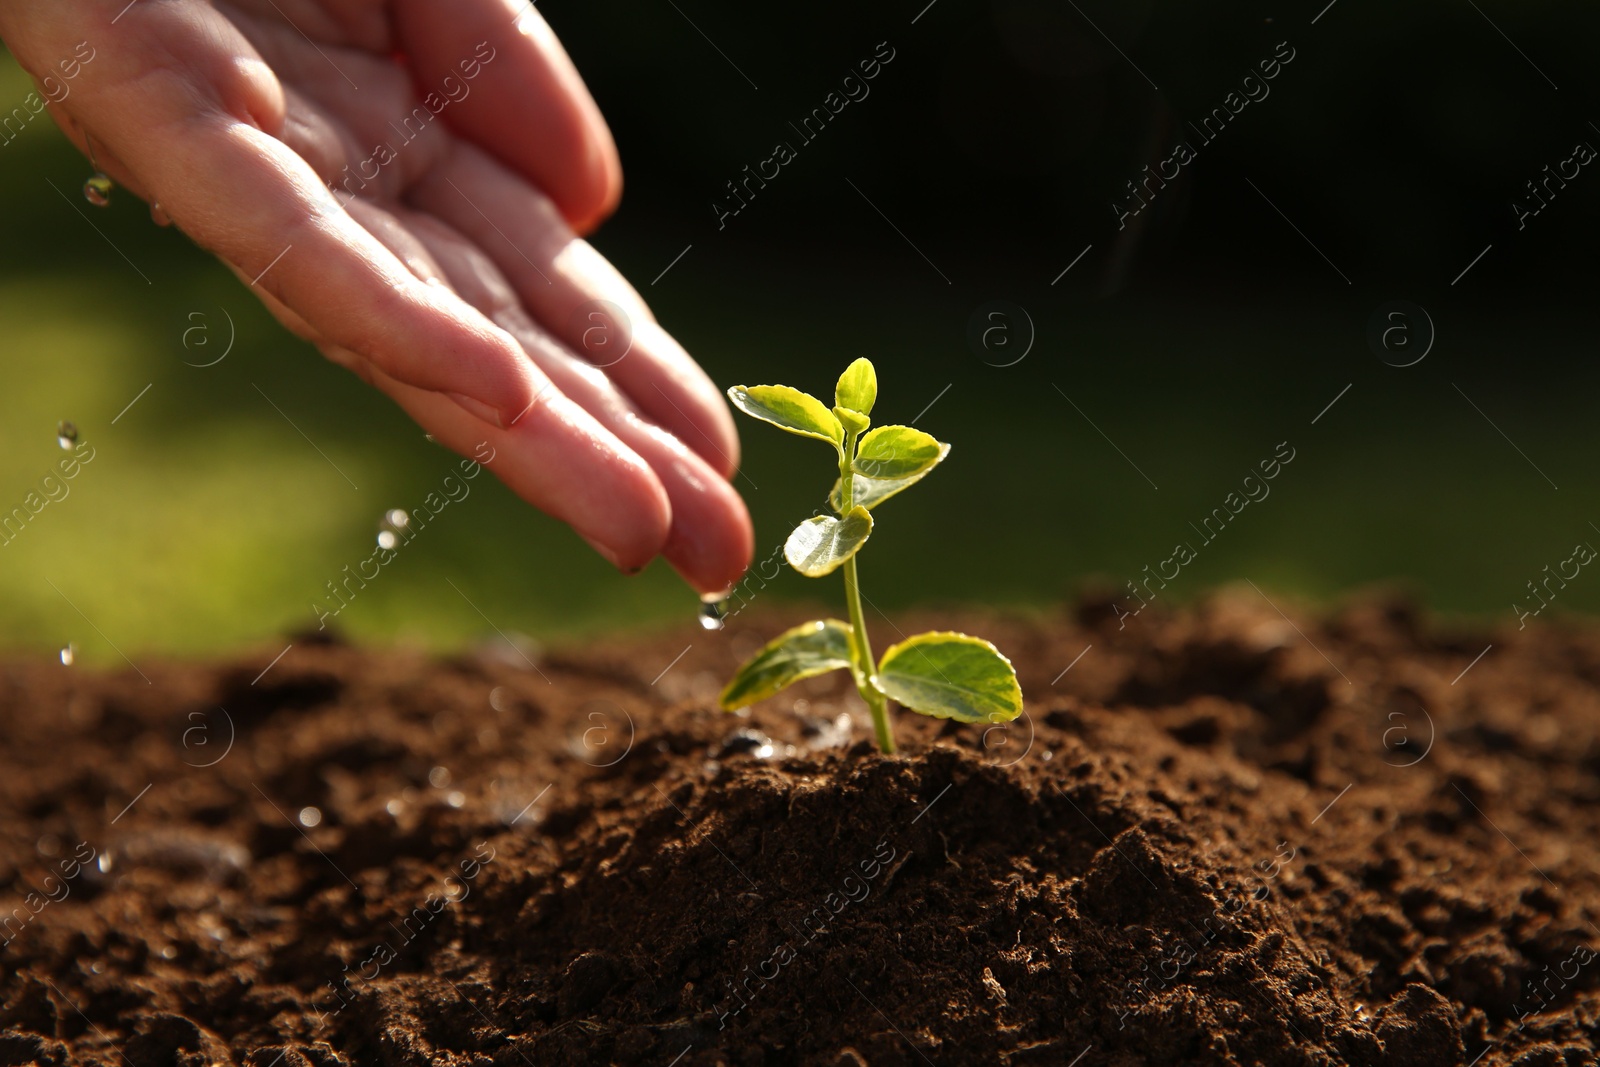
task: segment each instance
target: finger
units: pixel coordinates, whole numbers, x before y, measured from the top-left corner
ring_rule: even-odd
[[[344,212],[307,163],[276,138],[285,120],[281,87],[232,24],[200,0],[173,0],[128,8],[116,29],[118,44],[85,70],[68,106],[97,142],[105,144],[186,232],[305,319],[325,341],[352,350],[406,384],[453,394],[485,416],[508,424],[533,402],[537,387],[518,344],[443,286],[424,284]]]
[[[720,593],[733,585],[748,567],[754,546],[749,516],[740,497],[726,481],[674,436],[642,418],[599,369],[573,355],[528,317],[505,279],[482,252],[448,227],[426,216],[401,214],[399,218],[422,243],[459,294],[521,341],[531,357],[563,394],[582,406],[626,446],[649,463],[665,489],[671,505],[672,526],[663,555],[693,587],[704,593]]]
[[[482,442],[490,445],[497,458],[486,465],[519,497],[572,527],[597,552],[622,571],[635,574],[662,552],[670,527],[670,504],[647,464],[636,456],[616,450],[615,439],[576,404],[552,390],[550,395],[513,427],[504,430],[477,419],[439,394],[411,387],[375,369],[371,380],[436,439],[461,455],[472,456]]]
[[[614,142],[588,90],[549,26],[528,0],[460,0],[444,5],[435,0],[396,0],[395,13],[401,46],[407,53],[417,75],[419,92],[452,90],[452,82],[465,94],[442,114],[451,127],[541,188],[552,199],[571,228],[587,233],[614,210],[621,193],[621,169]]]
[[[608,262],[567,227],[547,197],[471,146],[461,144],[436,171],[422,178],[406,196],[409,202],[444,220],[488,252],[534,317],[576,352],[585,352],[583,334],[590,323],[585,313],[601,300],[621,307],[631,320],[632,346],[624,358],[606,367],[608,375],[651,420],[671,431],[726,476],[737,468],[739,444],[731,416],[723,396],[688,354],[658,325],[640,297]]]
[[[631,572],[644,566],[669,544],[673,516],[668,496],[650,466],[536,368],[530,371],[540,382],[541,399],[522,419],[505,431],[463,416],[463,411],[434,394],[398,382],[377,367],[354,368],[397,401],[439,440],[469,457],[486,440],[499,455],[491,468],[519,496],[571,526],[614,565]],[[420,240],[381,207],[358,201],[350,207],[354,215],[422,280],[443,285],[448,274]]]
[[[382,0],[230,0],[230,7],[245,10],[262,19],[282,21],[304,34],[307,40],[361,49],[385,55],[394,48],[389,18]]]
[[[317,105],[289,85],[283,87],[285,99],[285,119],[278,138],[306,163],[325,183],[334,184],[353,159],[358,158],[359,146],[346,127]]]

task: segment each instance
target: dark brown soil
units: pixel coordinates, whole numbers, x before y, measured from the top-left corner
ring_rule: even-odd
[[[1368,599],[1325,618],[1290,621],[1249,588],[1174,616],[1148,610],[1126,627],[1092,602],[1052,619],[921,617],[900,625],[958,625],[991,637],[1017,661],[1030,715],[1005,733],[898,716],[904,754],[876,756],[857,701],[834,675],[740,718],[711,710],[716,687],[744,653],[798,616],[740,616],[727,629],[551,654],[499,645],[445,659],[300,641],[263,675],[278,646],[235,663],[151,664],[107,675],[24,661],[0,669],[0,1064],[212,1065],[874,1064],[1364,1064],[1559,1067],[1594,1063],[1599,1002],[1600,631],[1569,626],[1443,635],[1402,603]]]

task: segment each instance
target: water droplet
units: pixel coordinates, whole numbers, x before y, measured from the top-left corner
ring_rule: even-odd
[[[150,214],[153,222],[157,225],[163,227],[167,227],[172,225],[172,220],[162,208],[158,202],[153,202],[150,206]]]
[[[723,629],[727,613],[726,600],[719,598],[710,600],[704,600],[700,607],[698,615],[699,622],[703,629],[710,631],[717,631]]]
[[[377,541],[380,548],[393,551],[401,542],[401,534],[410,527],[410,516],[404,509],[394,508],[385,512],[380,520]]]
[[[463,807],[466,801],[466,797],[464,793],[460,791],[451,791],[446,798],[446,803],[451,807],[457,809]]]
[[[451,784],[452,778],[451,772],[445,766],[435,766],[429,771],[428,779],[431,785],[436,788],[442,789],[447,787]]]
[[[742,728],[729,735],[722,743],[720,755],[725,756],[742,753],[760,760],[770,759],[775,755],[776,749],[772,739],[759,731],[748,728]]]
[[[109,874],[114,866],[114,858],[111,851],[108,850],[101,852],[97,859],[97,868],[103,874]]]
[[[58,446],[64,450],[71,450],[76,444],[78,440],[78,430],[75,423],[64,420],[58,423]]]
[[[319,808],[312,806],[306,806],[301,809],[298,816],[300,822],[304,827],[311,828],[318,826],[322,820],[322,814]]]
[[[854,729],[854,723],[849,713],[840,711],[833,717],[805,715],[800,717],[802,733],[809,748],[817,750],[848,747],[851,742]],[[797,700],[797,704],[805,702]]]
[[[109,206],[111,194],[114,188],[114,183],[106,174],[97,172],[84,182],[83,193],[87,201],[94,206],[102,208]]]
[[[62,647],[59,654],[61,663],[65,666],[71,666],[75,663],[76,647],[74,643],[70,643]]]

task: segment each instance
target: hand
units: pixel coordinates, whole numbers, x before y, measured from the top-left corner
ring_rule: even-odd
[[[752,555],[752,532],[743,504],[726,479],[737,465],[738,441],[722,396],[614,268],[579,237],[612,210],[620,193],[620,166],[607,129],[574,68],[540,16],[526,0],[241,0],[229,4],[182,0],[8,0],[0,9],[0,33],[23,66],[40,81],[85,43],[94,52],[52,113],[81,150],[89,139],[100,167],[229,264],[286,326],[393,398],[439,441],[467,456],[485,439],[497,452],[491,469],[523,499],[568,523],[615,566],[633,572],[661,553],[698,591],[721,591],[741,577]],[[625,357],[582,358],[592,301],[608,301],[631,319],[632,345]]]

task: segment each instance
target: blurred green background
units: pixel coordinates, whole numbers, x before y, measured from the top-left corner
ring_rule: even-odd
[[[1366,0],[1294,5],[1048,4],[1026,0],[957,0],[756,11],[729,2],[644,5],[541,3],[613,124],[629,180],[623,209],[594,237],[718,383],[782,381],[823,394],[848,359],[867,354],[880,366],[879,421],[910,420],[956,446],[943,469],[885,509],[862,570],[867,593],[886,611],[929,600],[1051,606],[1092,579],[1119,588],[1187,540],[1200,555],[1163,594],[1179,603],[1230,580],[1321,602],[1372,582],[1404,581],[1438,610],[1514,622],[1512,602],[1597,531],[1593,247],[1600,177],[1581,173],[1519,232],[1510,205],[1526,182],[1600,134],[1588,121],[1597,12],[1556,5],[1418,3],[1397,11]],[[386,401],[282,331],[229,274],[123,192],[98,212],[78,192],[90,169],[43,116],[0,145],[0,315],[7,351],[0,372],[0,507],[18,505],[59,458],[57,420],[73,420],[97,457],[0,555],[0,643],[42,653],[74,641],[88,661],[233,649],[315,624],[310,602],[343,567],[368,556],[382,511],[421,502],[455,462]],[[565,530],[484,477],[360,594],[339,624],[359,639],[451,645],[498,627],[553,640],[690,619],[698,601],[662,563],[623,579]],[[818,503],[832,480],[825,451],[746,422],[742,490],[755,517],[761,559]],[[883,40],[897,52],[870,89],[720,231],[711,204],[746,163],[753,165]],[[1179,139],[1284,39],[1297,56],[1130,228],[1119,232],[1112,204]],[[1410,368],[1387,365],[1367,342],[1373,313],[1395,299],[1425,306],[1438,332],[1428,357]],[[1209,546],[1191,530],[1285,440],[1296,460]],[[993,299],[1024,309],[1035,339],[1018,363],[1030,327],[1013,312],[1002,350],[970,342],[972,316]],[[1559,594],[1554,610],[1600,607],[1600,578],[1583,573]],[[32,84],[7,56],[0,65],[0,111],[22,102]],[[834,597],[786,570],[761,597]]]

